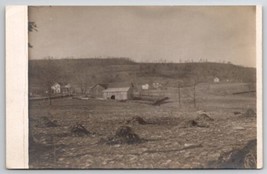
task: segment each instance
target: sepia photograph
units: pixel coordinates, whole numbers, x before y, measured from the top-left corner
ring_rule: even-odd
[[[28,168],[33,169],[254,169],[261,168],[261,133],[261,107],[261,76],[257,76],[261,70],[261,56],[256,52],[261,45],[257,41],[257,12],[260,8],[252,6],[28,6],[27,25],[28,41],[27,45],[28,55],[28,99]]]

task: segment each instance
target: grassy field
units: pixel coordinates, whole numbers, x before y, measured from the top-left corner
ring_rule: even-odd
[[[200,85],[197,89],[197,105],[195,109],[189,99],[185,100],[186,96],[183,97],[182,105],[179,106],[175,93],[169,91],[165,91],[164,95],[169,92],[170,99],[168,103],[163,104],[159,106],[155,106],[135,100],[131,100],[124,102],[91,99],[87,100],[78,100],[70,98],[58,99],[52,100],[52,105],[49,105],[49,101],[30,101],[29,115],[30,123],[30,129],[35,143],[30,143],[30,167],[33,168],[212,168],[217,167],[210,165],[212,161],[218,161],[222,154],[244,147],[249,140],[256,139],[256,117],[247,117],[243,115],[250,107],[256,112],[256,97],[252,95],[247,96],[241,95],[231,95],[231,92],[243,88],[242,84],[236,84],[220,85],[214,84],[212,85]],[[132,129],[143,141],[136,144],[120,144],[110,145],[105,143],[107,139],[115,134],[117,129],[123,125],[131,127]],[[196,120],[200,114],[200,110],[208,115],[214,121],[205,121],[203,126],[187,126],[190,120]],[[83,125],[91,134],[84,136],[76,136],[71,133],[71,128],[77,123]],[[126,122],[136,116],[143,118],[148,124],[139,124],[135,122]],[[45,117],[54,122],[57,126],[53,127],[46,125],[41,121]]]

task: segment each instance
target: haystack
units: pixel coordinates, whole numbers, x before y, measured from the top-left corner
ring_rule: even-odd
[[[71,133],[76,136],[86,136],[90,134],[90,132],[81,124],[76,123],[76,125],[72,127],[71,128]]]
[[[194,120],[188,120],[190,121],[185,121],[181,123],[180,128],[186,128],[197,127],[201,127],[205,128],[209,127],[209,125],[202,122],[201,122]]]
[[[254,110],[250,108],[248,109],[247,110],[243,115],[245,117],[256,117],[256,114]]]
[[[122,126],[118,128],[114,136],[113,137],[109,137],[107,141],[107,144],[113,145],[116,144],[137,144],[141,142],[141,140],[139,136],[133,132],[132,128],[128,126]]]
[[[57,127],[58,125],[56,120],[50,120],[48,117],[44,116],[42,117],[40,117],[39,123],[38,127]]]
[[[236,169],[241,168],[256,168],[257,166],[257,152],[256,154],[257,144],[256,139],[252,140],[250,140],[243,148],[239,149],[235,149],[231,151],[221,155],[218,160],[219,161],[211,162],[210,161],[209,167],[216,168],[232,168]]]
[[[208,123],[215,120],[206,114],[204,113],[203,113],[199,115],[198,114],[197,118],[190,120],[182,122],[182,124],[180,126],[181,128],[185,128],[196,127],[208,128],[210,123]]]
[[[139,124],[143,125],[148,124],[144,119],[138,116],[136,116],[126,121],[126,124]]]
[[[208,115],[203,113],[204,114],[200,114],[196,119],[196,121],[203,122],[210,121],[214,121],[214,119],[209,116]]]

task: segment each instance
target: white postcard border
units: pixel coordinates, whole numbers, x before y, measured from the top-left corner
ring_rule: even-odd
[[[6,9],[6,167],[10,169],[21,169],[28,168],[28,30],[28,21],[27,6],[7,6]]]
[[[28,163],[29,158],[28,157],[28,6],[7,6],[6,9],[6,79],[6,167],[10,169],[25,169],[29,168]],[[263,114],[262,105],[263,100],[262,67],[262,6],[258,5],[256,9],[256,43],[257,73],[257,169],[263,168]]]

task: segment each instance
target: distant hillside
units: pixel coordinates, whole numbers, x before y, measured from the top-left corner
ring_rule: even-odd
[[[111,58],[107,59],[67,59],[45,60],[29,60],[29,69],[30,87],[39,87],[43,88],[53,81],[71,83],[73,86],[87,88],[96,83],[106,83],[127,81],[131,81],[137,84],[151,83],[156,81],[164,84],[167,86],[176,86],[178,82],[184,84],[189,84],[194,81],[201,82],[212,82],[214,77],[218,77],[221,81],[234,82],[241,82],[254,83],[256,80],[256,68],[250,68],[229,64],[204,62],[198,63],[137,63],[125,58]]]

